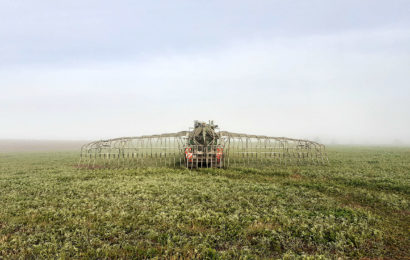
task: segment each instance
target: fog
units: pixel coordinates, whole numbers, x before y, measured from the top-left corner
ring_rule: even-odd
[[[371,1],[373,8],[351,1],[335,1],[333,6],[326,1],[313,1],[311,6],[301,1],[277,2],[278,7],[267,1],[254,6],[246,2],[226,2],[216,10],[215,2],[197,4],[179,1],[169,10],[147,4],[134,5],[125,1],[120,1],[113,12],[108,12],[112,4],[108,2],[93,5],[69,4],[34,5],[25,17],[22,13],[29,3],[24,1],[7,2],[0,9],[10,11],[0,21],[0,53],[4,58],[0,63],[0,139],[88,140],[124,136],[134,136],[186,130],[193,125],[193,120],[214,120],[222,130],[248,133],[311,139],[329,144],[373,144],[410,145],[410,22],[403,9],[410,9],[407,1]],[[155,16],[164,15],[162,22],[141,11],[155,9]],[[21,21],[17,22],[15,16],[21,16]],[[197,26],[186,26],[191,21]],[[105,32],[103,25],[110,25]]]

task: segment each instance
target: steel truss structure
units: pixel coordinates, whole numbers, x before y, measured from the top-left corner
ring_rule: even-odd
[[[182,131],[177,133],[132,137],[126,137],[97,141],[86,144],[81,148],[79,167],[94,168],[121,167],[127,168],[160,166],[169,167],[179,167],[184,166],[188,168],[209,167],[216,167],[221,168],[241,166],[250,167],[268,166],[274,164],[325,164],[329,162],[324,145],[312,141],[282,137],[273,137],[258,135],[241,134],[224,131],[217,132],[218,138],[218,144],[206,145],[201,148],[201,161],[190,153],[190,149],[196,149],[195,145],[189,145],[188,141],[191,131]]]

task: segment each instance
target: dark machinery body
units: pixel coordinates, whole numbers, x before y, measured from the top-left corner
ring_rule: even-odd
[[[213,124],[213,120],[208,123],[203,122],[195,121],[193,130],[189,132],[188,139],[188,145],[184,148],[185,154],[185,165],[189,168],[209,167],[210,168],[222,168],[224,165],[224,146],[219,143],[220,135],[215,130],[219,127]]]

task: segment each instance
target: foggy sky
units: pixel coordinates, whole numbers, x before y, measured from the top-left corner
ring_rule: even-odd
[[[195,119],[205,120],[213,119],[223,130],[318,140],[326,143],[397,144],[410,144],[410,1],[326,1],[152,1],[0,1],[0,139],[95,139],[179,131],[189,128]]]

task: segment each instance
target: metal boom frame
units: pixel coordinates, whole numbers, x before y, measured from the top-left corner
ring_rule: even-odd
[[[192,131],[180,131],[182,132],[156,135],[150,135],[135,137],[125,137],[91,142],[82,146],[78,167],[95,168],[120,167],[128,168],[137,167],[148,167],[155,166],[176,167],[185,166],[189,168],[195,168],[195,158],[189,161],[186,156],[185,150],[188,145],[188,139]],[[274,164],[297,164],[306,163],[323,164],[328,163],[328,159],[324,145],[319,143],[307,140],[282,137],[273,137],[258,135],[241,134],[224,131],[218,131],[219,142],[218,147],[223,148],[223,154],[217,163],[210,159],[211,164],[204,167],[223,167],[240,166],[251,167],[264,166]],[[207,147],[205,154],[208,163],[208,157],[215,156],[215,149]],[[196,165],[198,168],[198,160]]]

